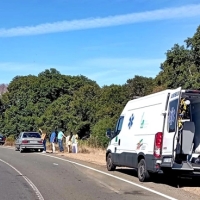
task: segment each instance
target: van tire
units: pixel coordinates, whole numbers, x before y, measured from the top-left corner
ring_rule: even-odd
[[[112,154],[110,152],[107,156],[106,162],[107,164],[107,170],[110,171],[114,171],[116,169],[116,165],[113,164],[112,158]]]
[[[138,164],[138,171],[137,169],[138,173],[138,178],[140,182],[145,182],[149,180],[150,178],[149,172],[148,172],[146,168],[146,164],[145,159],[141,159]]]

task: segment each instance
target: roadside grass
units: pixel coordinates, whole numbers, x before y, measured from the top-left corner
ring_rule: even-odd
[[[11,136],[7,137],[4,145],[7,146],[14,146],[15,140],[14,136],[13,135],[9,135]]]
[[[86,141],[83,141],[79,140],[78,147],[78,153],[85,154],[90,154],[101,155],[105,155],[105,152],[106,150],[102,148],[97,148],[89,146]],[[50,142],[47,142],[46,144],[47,150],[50,150],[50,152],[52,148]],[[65,142],[63,142],[64,152],[67,152],[67,147]],[[59,149],[58,144],[56,144],[55,147],[56,151],[60,150]]]

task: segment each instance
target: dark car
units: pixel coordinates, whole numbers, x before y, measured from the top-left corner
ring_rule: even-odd
[[[6,137],[4,135],[0,134],[0,145],[4,145],[5,143]]]
[[[28,149],[37,150],[43,151],[43,142],[39,133],[37,132],[21,132],[17,138],[16,137],[15,146],[15,150],[17,151],[19,150],[21,152],[24,150]]]

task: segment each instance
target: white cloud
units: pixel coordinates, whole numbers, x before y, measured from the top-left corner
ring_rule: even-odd
[[[80,30],[97,28],[106,27],[116,26],[150,21],[161,20],[180,18],[184,18],[191,17],[200,16],[200,4],[193,4],[190,5],[179,7],[168,8],[157,10],[143,12],[112,16],[105,17],[91,18],[76,20],[68,21],[64,21],[52,23],[47,23],[34,26],[29,26],[6,29],[4,28],[0,29],[0,37],[13,37],[18,36],[35,35],[62,32]]]

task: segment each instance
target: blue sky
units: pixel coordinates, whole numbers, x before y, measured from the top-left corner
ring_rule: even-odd
[[[128,79],[132,78],[136,75],[140,75],[150,77],[154,77],[158,74],[160,65],[165,59],[165,53],[176,43],[183,44],[185,39],[192,36],[200,24],[200,4],[199,0],[178,0],[174,1],[168,0],[42,0],[33,0],[29,1],[25,0],[7,0],[5,1],[0,1],[0,83],[9,83],[16,75],[26,75],[31,74],[36,75],[46,69],[55,68],[63,74],[70,75],[83,75],[97,82],[100,86],[114,84],[124,84]]]

